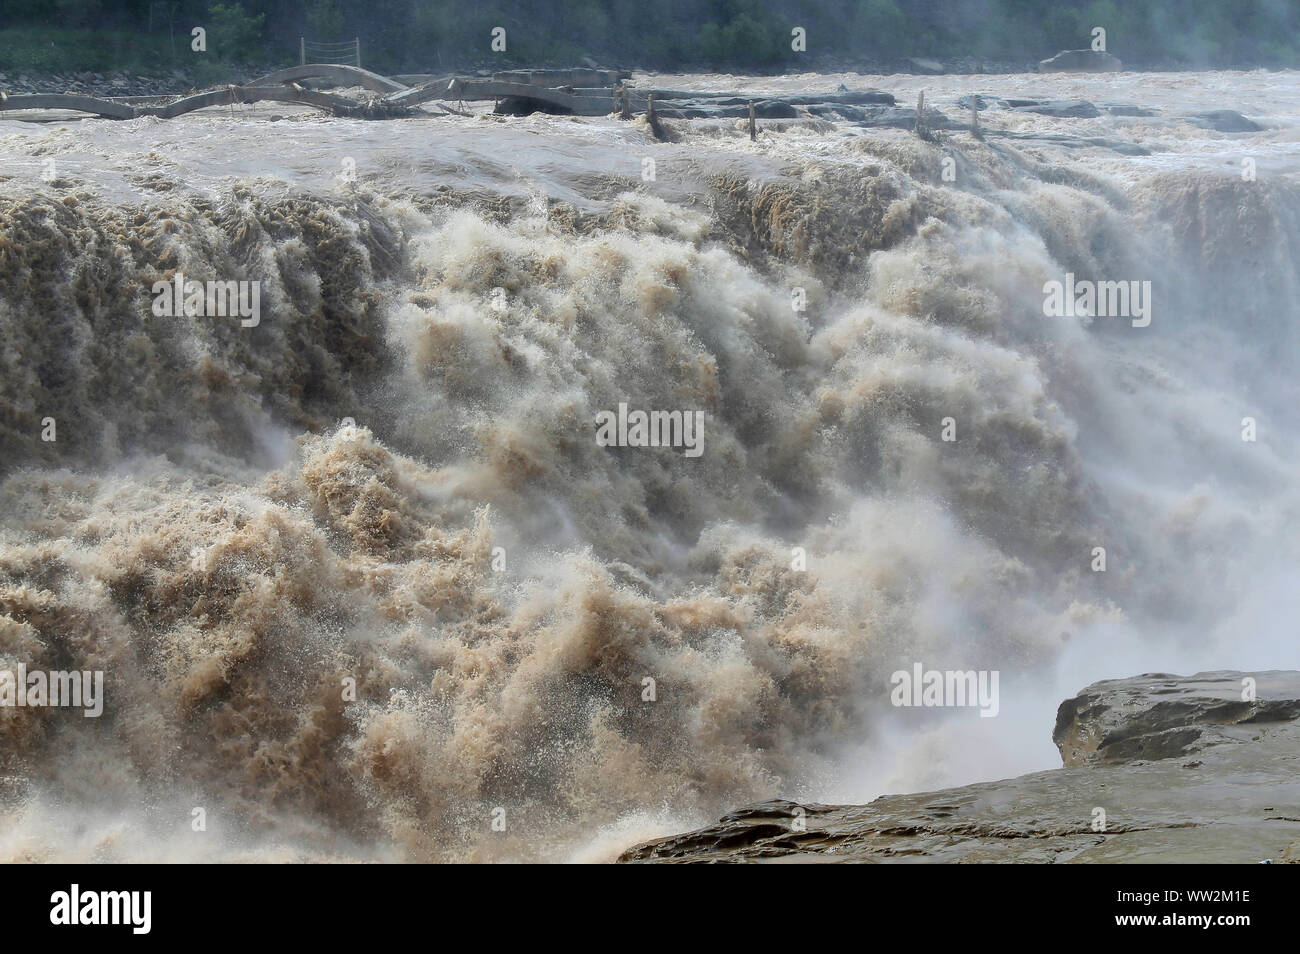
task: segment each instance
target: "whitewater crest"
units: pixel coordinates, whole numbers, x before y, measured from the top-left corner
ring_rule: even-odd
[[[665,198],[594,173],[570,199],[507,199],[486,189],[278,193],[255,182],[111,203],[83,183],[0,203],[0,440],[0,669],[103,671],[103,717],[44,707],[0,708],[0,856],[8,860],[272,858],[386,860],[611,859],[626,847],[759,799],[813,797],[841,776],[844,748],[892,719],[889,674],[918,667],[1002,673],[1046,667],[1093,626],[1229,612],[1221,567],[1198,562],[1173,580],[1163,527],[1194,553],[1236,534],[1280,546],[1271,529],[1231,503],[1198,502],[1170,474],[1122,466],[1133,443],[1157,447],[1193,432],[1188,459],[1212,462],[1239,450],[1195,412],[1294,351],[1295,329],[1274,317],[1294,288],[1300,200],[1286,182],[1246,190],[1229,176],[1169,171],[1129,186],[979,143],[962,150],[962,189],[940,180],[944,148],[899,134],[747,175],[715,132],[693,146],[716,151],[685,195]],[[1102,325],[1043,314],[1043,285],[1068,274],[1148,280],[1159,321]],[[251,324],[186,307],[156,314],[151,289],[258,281],[259,320]],[[1192,383],[1176,379],[1177,356],[1231,339],[1208,310],[1232,295],[1254,340],[1239,364]],[[1279,450],[1233,463],[1240,484],[1278,493],[1293,471]],[[1203,238],[1157,225],[1228,205],[1243,213]],[[1147,411],[1122,432],[1101,427],[1123,393]],[[1260,251],[1240,267],[1221,258],[1232,231]],[[1217,265],[1213,296],[1175,278]],[[1091,573],[1087,557],[1101,544],[1116,572]],[[1258,414],[1278,405],[1261,386]]]

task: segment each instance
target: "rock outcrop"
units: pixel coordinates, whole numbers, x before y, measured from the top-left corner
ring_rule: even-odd
[[[1206,112],[1192,114],[1186,117],[1187,121],[1195,125],[1221,132],[1252,132],[1261,131],[1264,127],[1247,118],[1237,111],[1229,109],[1219,109]]]
[[[688,862],[795,861],[910,862],[1239,863],[1300,862],[1300,671],[1202,673],[1189,677],[1153,674],[1096,683],[1060,705],[1053,736],[1063,758],[1063,768],[937,792],[882,797],[864,806],[832,806],[776,800],[734,811],[713,826],[631,848],[619,860]]]
[[[1038,68],[1040,72],[1116,72],[1122,70],[1122,62],[1112,54],[1085,49],[1062,51],[1053,57],[1040,61]]]

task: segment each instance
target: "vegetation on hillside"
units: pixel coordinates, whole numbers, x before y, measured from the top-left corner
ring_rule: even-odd
[[[1135,68],[1207,68],[1294,67],[1300,64],[1300,4],[1290,0],[782,0],[476,0],[471,4],[440,0],[225,0],[6,0],[0,11],[0,70],[123,69],[194,68],[201,57],[209,63],[296,63],[300,35],[319,41],[360,40],[363,65],[386,72],[445,70],[487,65],[575,64],[585,58],[607,65],[662,69],[769,70],[810,68],[814,63],[894,62],[906,57],[984,58],[1006,63],[1029,63],[1066,48],[1087,48],[1095,26],[1106,29],[1107,49]],[[191,30],[199,26],[206,31],[206,52],[191,51]],[[806,52],[793,50],[793,28],[806,30]],[[495,27],[505,29],[505,51],[490,48]]]

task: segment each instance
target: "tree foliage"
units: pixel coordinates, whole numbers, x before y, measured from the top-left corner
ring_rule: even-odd
[[[5,0],[0,12],[0,30],[69,29],[151,37],[204,26],[213,56],[226,61],[294,61],[300,36],[323,42],[360,39],[367,66],[395,72],[461,68],[486,65],[571,64],[585,57],[607,65],[664,69],[702,68],[724,70],[809,68],[809,60],[878,63],[910,56],[991,58],[1006,63],[1035,61],[1063,49],[1087,47],[1095,26],[1107,29],[1107,49],[1132,66],[1158,68],[1295,67],[1300,59],[1300,4],[1292,0],[797,0],[391,0],[224,0]],[[507,30],[507,50],[497,54],[490,49],[491,30],[499,25]],[[807,53],[791,49],[791,30],[798,25],[807,31]]]

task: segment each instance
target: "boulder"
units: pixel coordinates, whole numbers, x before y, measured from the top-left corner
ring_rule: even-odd
[[[755,103],[755,118],[772,119],[785,119],[798,117],[799,113],[795,106],[788,102],[777,100],[763,100]],[[747,115],[748,107],[746,103],[745,110]]]
[[[1087,49],[1062,51],[1050,58],[1040,61],[1038,68],[1040,72],[1116,72],[1122,70],[1122,63],[1118,58],[1108,53]]]

